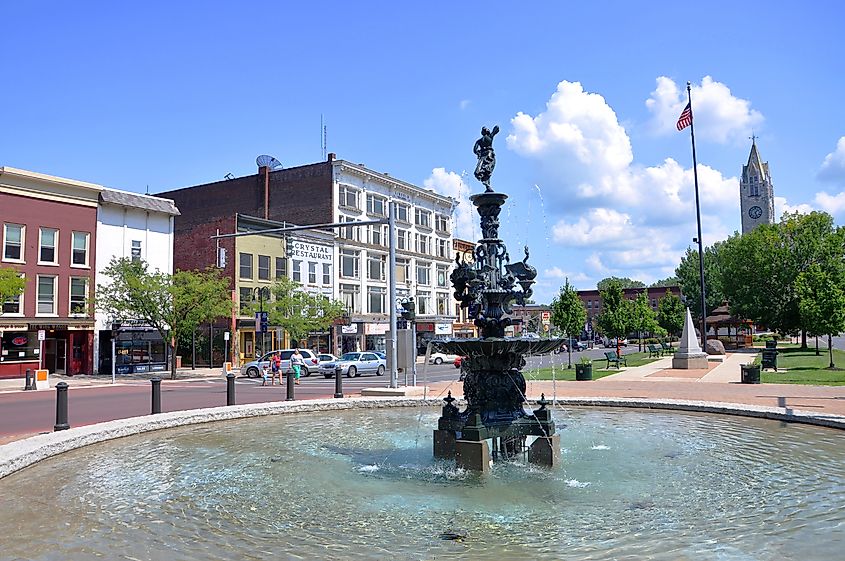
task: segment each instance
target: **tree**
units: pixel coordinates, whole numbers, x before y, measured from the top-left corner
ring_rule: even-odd
[[[639,351],[642,352],[643,348],[641,333],[652,333],[659,327],[657,321],[656,315],[650,304],[646,291],[644,290],[638,294],[634,300],[626,300],[629,307],[630,329],[637,331]]]
[[[620,352],[619,339],[625,337],[631,328],[631,307],[625,299],[621,283],[617,281],[612,281],[607,284],[605,289],[600,291],[600,296],[602,303],[602,311],[595,319],[599,330],[608,337],[617,339],[617,353]]]
[[[829,368],[834,368],[832,348],[832,336],[845,330],[845,291],[843,287],[841,272],[824,271],[819,264],[814,263],[799,275],[796,281],[796,287],[799,298],[799,310],[804,325],[808,326],[810,332],[817,335],[827,335],[830,361]]]
[[[613,282],[619,283],[622,288],[645,288],[646,285],[643,282],[625,277],[617,277],[613,276],[600,280],[597,284],[597,289],[601,291],[607,288]]]
[[[0,267],[0,309],[3,303],[22,294],[26,284],[26,279],[20,276],[19,272],[15,269],[11,267]]]
[[[680,285],[680,280],[675,276],[671,276],[664,279],[657,280],[649,286],[650,288],[673,287]]]
[[[578,335],[581,331],[586,322],[587,317],[586,310],[577,290],[569,283],[567,278],[564,286],[560,288],[559,294],[553,300],[551,304],[551,323],[567,336],[567,344],[569,359],[569,368],[571,368],[571,338]]]
[[[108,281],[97,288],[96,307],[116,322],[131,320],[143,322],[156,330],[169,345],[171,360],[171,378],[176,379],[175,353],[177,340],[193,332],[199,324],[231,315],[232,307],[228,281],[220,276],[216,270],[200,271],[180,271],[172,275],[158,271],[150,271],[146,262],[114,257],[103,272]]]
[[[681,299],[667,290],[665,295],[658,300],[658,309],[657,320],[659,325],[669,334],[674,336],[678,336],[682,330],[685,320],[685,307]]]
[[[686,298],[692,314],[695,318],[700,319],[701,311],[700,269],[698,251],[688,247],[686,253],[675,271],[682,292]],[[705,307],[708,314],[721,304],[725,297],[722,290],[720,268],[720,255],[724,242],[717,242],[704,250]]]
[[[299,283],[282,276],[271,288],[272,298],[270,302],[265,302],[269,323],[282,327],[290,336],[292,340],[299,341],[307,337],[310,331],[322,331],[328,328],[334,321],[342,316],[345,310],[342,302],[330,299],[322,295],[313,295],[306,292]]]

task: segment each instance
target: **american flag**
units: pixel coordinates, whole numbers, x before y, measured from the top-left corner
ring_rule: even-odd
[[[678,131],[681,131],[692,123],[692,113],[690,104],[688,103],[687,105],[680,115],[676,125]]]

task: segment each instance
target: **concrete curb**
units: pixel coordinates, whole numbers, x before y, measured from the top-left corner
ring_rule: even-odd
[[[78,448],[105,441],[162,429],[220,421],[281,414],[290,414],[306,412],[399,407],[441,406],[442,398],[398,397],[386,398],[355,398],[314,400],[299,402],[276,402],[219,407],[166,413],[117,420],[39,435],[0,446],[0,479],[43,460]],[[717,402],[675,400],[651,400],[624,398],[583,397],[558,399],[557,404],[569,406],[618,407],[687,411],[734,415],[808,424],[845,430],[845,416],[816,414],[791,410],[787,408],[767,407]]]

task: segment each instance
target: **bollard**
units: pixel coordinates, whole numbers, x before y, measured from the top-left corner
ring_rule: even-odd
[[[68,390],[68,385],[64,382],[59,382],[56,386],[57,393],[56,398],[56,423],[54,426],[54,431],[66,430],[70,428],[68,421],[68,398],[67,394]]]
[[[287,394],[286,401],[291,401],[295,400],[294,391],[295,374],[292,370],[287,373]]]
[[[230,372],[226,375],[227,383],[227,406],[235,405],[235,375]]]
[[[151,379],[152,389],[152,399],[151,414],[156,414],[161,413],[161,379],[156,377]]]
[[[342,369],[339,365],[335,369],[335,391],[334,398],[344,398],[343,392],[342,385]]]
[[[31,369],[26,369],[26,379],[25,386],[24,390],[26,391],[31,390],[35,390],[36,389],[34,381],[34,376],[31,375]]]

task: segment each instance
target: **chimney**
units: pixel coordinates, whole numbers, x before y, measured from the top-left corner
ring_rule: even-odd
[[[327,157],[327,161],[329,162],[333,162],[336,158],[336,154],[334,153],[328,153]]]
[[[264,218],[265,220],[269,219],[269,166],[260,166],[258,172],[259,170],[259,177],[263,178],[264,192]]]

